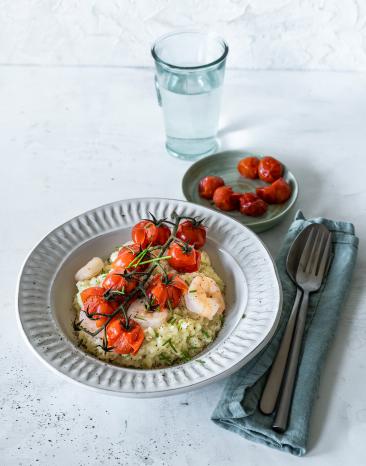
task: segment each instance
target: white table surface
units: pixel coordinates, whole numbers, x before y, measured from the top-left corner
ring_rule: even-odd
[[[190,393],[161,399],[133,400],[98,394],[63,380],[40,363],[21,339],[15,320],[14,293],[17,275],[25,256],[32,246],[52,228],[87,209],[118,199],[146,196],[182,198],[181,177],[190,164],[170,158],[164,151],[164,134],[160,112],[155,100],[151,70],[81,67],[3,67],[0,73],[1,231],[0,235],[2,318],[0,330],[0,462],[4,465],[170,465],[293,465],[300,461],[312,466],[365,465],[366,413],[366,320],[365,316],[366,294],[364,283],[366,257],[363,241],[366,235],[365,143],[366,99],[366,74],[294,72],[254,72],[232,71],[227,72],[220,136],[223,148],[243,149],[277,155],[296,175],[300,184],[300,194],[297,205],[307,216],[325,216],[354,222],[361,241],[357,267],[351,292],[322,375],[319,395],[314,407],[308,456],[302,460],[247,441],[218,427],[210,421],[210,416],[222,390],[224,381]],[[288,221],[261,236],[274,255],[289,224]]]

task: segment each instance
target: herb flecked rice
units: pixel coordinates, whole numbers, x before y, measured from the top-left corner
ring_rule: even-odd
[[[104,361],[123,366],[145,369],[164,367],[188,361],[202,351],[208,345],[214,341],[223,324],[223,315],[216,314],[212,320],[202,317],[193,316],[186,307],[184,298],[182,298],[178,307],[170,311],[168,319],[162,326],[154,329],[150,327],[144,330],[145,334],[145,339],[136,355],[123,355],[111,352],[105,353],[102,348],[98,347],[99,339],[91,336],[82,331],[77,332],[80,345],[89,353]],[[224,294],[224,283],[214,270],[207,253],[202,250],[201,264],[198,272],[178,275],[189,285],[197,274],[201,274],[213,279]],[[77,282],[78,292],[75,297],[74,305],[78,317],[82,304],[80,294],[84,289],[94,286],[100,286],[118,252],[116,250],[105,264],[103,271],[100,275],[89,280]],[[168,270],[170,266],[164,261],[163,267]]]

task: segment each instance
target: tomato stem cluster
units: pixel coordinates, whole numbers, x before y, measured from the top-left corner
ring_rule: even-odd
[[[102,345],[98,345],[106,352],[110,352],[113,348],[108,346],[107,329],[108,325],[114,317],[120,314],[123,319],[122,323],[127,331],[130,329],[130,320],[127,313],[128,308],[134,298],[139,294],[148,299],[145,287],[156,267],[160,266],[163,272],[165,280],[168,280],[168,276],[164,268],[161,266],[160,261],[169,259],[170,255],[164,255],[172,242],[177,241],[182,242],[176,235],[179,225],[182,220],[189,220],[198,225],[202,223],[203,219],[198,219],[194,217],[184,216],[180,216],[174,211],[171,216],[172,221],[165,219],[158,220],[154,215],[149,212],[153,222],[156,225],[161,225],[167,223],[173,226],[170,236],[163,245],[155,246],[150,246],[141,250],[137,256],[132,260],[127,269],[122,275],[128,279],[139,277],[141,280],[137,286],[127,295],[123,289],[120,291],[111,289],[107,289],[103,297],[107,300],[113,300],[121,296],[125,298],[124,302],[119,304],[117,308],[111,314],[102,314],[97,312],[89,313],[87,308],[85,312],[86,318],[93,319],[96,317],[106,317],[106,322],[93,332],[82,326],[83,320],[74,322],[74,331],[82,331],[94,337],[103,332]],[[153,250],[160,250],[158,256],[144,261],[143,258]],[[151,264],[147,270],[143,272],[131,269],[135,269],[140,265]]]

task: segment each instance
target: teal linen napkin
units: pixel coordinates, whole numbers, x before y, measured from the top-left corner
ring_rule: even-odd
[[[276,261],[277,266],[283,289],[283,312],[276,332],[270,343],[248,364],[228,379],[220,400],[212,416],[212,420],[219,425],[248,439],[299,456],[306,454],[309,425],[313,402],[318,388],[321,368],[324,362],[327,350],[335,332],[342,305],[349,288],[357,253],[358,241],[351,223],[333,221],[321,218],[305,219],[302,213],[298,212],[286,236]],[[334,257],[328,276],[320,291],[311,295],[306,328],[306,339],[299,369],[288,428],[284,434],[275,433],[271,428],[273,417],[261,414],[257,406],[265,383],[267,372],[275,356],[295,298],[296,288],[286,272],[286,258],[290,246],[301,230],[311,223],[323,223],[332,233]]]

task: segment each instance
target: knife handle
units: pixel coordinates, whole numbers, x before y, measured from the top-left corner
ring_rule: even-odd
[[[302,294],[301,288],[297,288],[297,292],[291,313],[286,326],[285,331],[276,356],[271,368],[266,384],[261,397],[259,407],[261,412],[266,415],[271,415],[275,408],[282,383],[283,378],[293,337],[296,322]]]
[[[304,291],[302,301],[297,321],[287,369],[286,376],[283,383],[281,394],[275,419],[272,425],[272,429],[280,433],[286,432],[289,416],[298,369],[303,338],[304,334],[309,298],[309,293]]]

